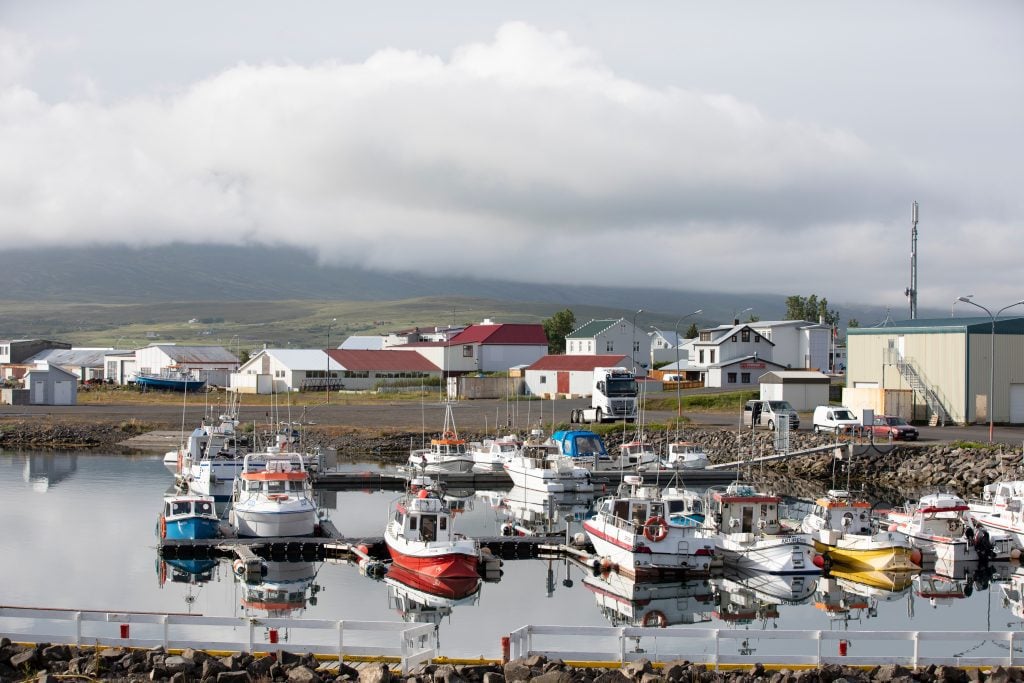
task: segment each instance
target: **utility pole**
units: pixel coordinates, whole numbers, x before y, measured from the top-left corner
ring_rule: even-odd
[[[914,201],[912,207],[912,231],[911,236],[912,240],[910,286],[905,290],[905,294],[909,299],[910,319],[913,320],[917,318],[917,265],[918,211],[918,203]]]

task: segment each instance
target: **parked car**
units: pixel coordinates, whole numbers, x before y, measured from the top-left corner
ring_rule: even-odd
[[[874,421],[870,428],[873,437],[890,438],[894,440],[917,440],[919,435],[918,430],[913,426],[907,423],[904,418],[896,416],[875,416]]]
[[[813,431],[816,433],[829,432],[838,434],[857,430],[860,426],[860,422],[850,409],[842,406],[830,406],[824,405],[815,407],[812,420]]]
[[[791,430],[799,429],[800,423],[798,414],[788,401],[780,400],[758,400],[748,400],[744,406],[744,423],[754,427],[765,426],[773,432],[784,416],[788,415]]]

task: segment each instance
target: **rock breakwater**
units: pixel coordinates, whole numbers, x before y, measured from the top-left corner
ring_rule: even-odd
[[[896,665],[859,668],[830,665],[796,671],[783,668],[770,669],[761,664],[721,671],[682,660],[655,665],[644,658],[615,668],[577,668],[556,659],[534,656],[500,664],[427,664],[403,676],[383,662],[364,665],[357,669],[344,663],[318,661],[312,654],[295,654],[284,650],[274,654],[253,655],[242,652],[219,657],[193,648],[174,654],[159,648],[144,650],[120,648],[81,648],[65,645],[40,644],[33,646],[18,645],[5,638],[0,641],[0,681],[33,681],[52,683],[62,680],[156,681],[218,683],[274,681],[293,683],[325,683],[329,681],[358,681],[368,683],[514,683],[530,681],[537,683],[862,683],[873,681],[897,683],[1005,683],[1024,680],[1020,669],[999,667],[967,670],[946,666],[930,666],[915,670]]]

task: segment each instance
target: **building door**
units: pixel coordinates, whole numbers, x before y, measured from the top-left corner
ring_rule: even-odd
[[[54,382],[54,405],[72,405],[72,383],[68,380]]]
[[[559,371],[557,374],[557,393],[562,394],[570,394],[570,373],[566,371]]]
[[[1010,384],[1009,415],[1009,419],[1010,423],[1019,424],[1024,423],[1024,384],[1020,383]]]
[[[32,389],[31,402],[34,404],[45,404],[46,400],[46,380],[41,381],[37,381],[32,384]]]

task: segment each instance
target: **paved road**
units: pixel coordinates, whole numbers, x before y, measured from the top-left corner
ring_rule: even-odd
[[[280,420],[293,420],[330,426],[375,429],[385,428],[406,431],[439,431],[443,423],[444,409],[440,402],[394,401],[355,405],[341,404],[319,405],[306,408],[277,408]],[[496,423],[504,425],[510,420],[520,432],[541,421],[550,425],[553,413],[555,422],[567,422],[570,410],[588,406],[587,399],[507,402],[496,398],[458,402],[453,408],[456,424],[460,429],[484,433],[493,431]],[[0,420],[38,417],[57,420],[118,422],[132,419],[170,428],[183,424],[181,405],[167,404],[82,405],[72,406],[0,406]],[[919,426],[922,443],[958,440],[988,442],[987,425],[937,427]],[[740,415],[732,412],[684,411],[684,416],[696,424],[737,428]],[[1024,427],[995,426],[994,438],[997,442],[1020,446],[1024,440]],[[264,423],[270,419],[272,409],[262,406],[245,408],[244,401],[239,415],[242,421]],[[204,406],[194,405],[186,409],[183,425],[187,428],[198,423],[205,413]],[[649,411],[644,419],[653,423],[664,423],[675,415],[670,411]],[[810,413],[801,415],[802,432],[810,429]]]

